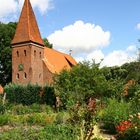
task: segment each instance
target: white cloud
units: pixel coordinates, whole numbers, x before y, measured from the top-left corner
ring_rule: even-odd
[[[127,50],[126,48],[127,52],[136,52],[137,50],[137,49],[135,45],[132,45],[128,46]]]
[[[108,46],[110,42],[110,33],[109,31],[105,31],[98,25],[94,26],[96,25],[89,23],[85,23],[82,21],[77,21],[73,24],[65,27],[61,30],[58,30],[56,31],[48,37],[48,40],[52,43],[53,43],[55,49],[63,51],[67,53],[68,53],[69,50],[73,50],[72,52],[72,56],[74,56],[77,61],[77,62],[86,60],[89,61],[95,60],[95,63],[100,63],[101,61],[101,67],[104,66],[119,66],[127,62],[130,62],[136,60],[137,56],[137,52],[136,54],[137,49],[135,45],[131,45],[129,46],[124,50],[113,50],[115,51],[108,53],[106,56],[102,51],[102,47]]]
[[[96,50],[92,52],[87,55],[86,60],[92,61],[90,60],[95,60],[95,63],[100,63],[102,59],[104,59],[105,56],[104,55],[102,51],[100,50]]]
[[[95,63],[97,63],[101,62],[101,67],[106,66],[120,66],[125,63],[127,62],[131,62],[136,60],[137,58],[137,51],[136,46],[133,45],[132,47],[132,45],[130,46],[124,50],[113,50],[115,51],[108,53],[110,54],[104,55],[103,52],[100,50],[94,50],[85,56],[85,55],[83,56],[75,57],[77,61],[77,62],[85,60],[90,61],[95,60]]]
[[[136,26],[137,29],[140,30],[140,24],[139,22]]]
[[[17,20],[17,17],[20,15],[18,15],[20,12],[21,8],[23,5],[24,0],[0,0],[0,21],[4,22],[8,22],[12,20]],[[53,0],[30,0],[34,8],[37,8],[41,14],[43,14],[49,10],[49,9],[53,8]]]
[[[93,51],[87,54],[80,54],[77,56],[75,58],[77,62],[88,61],[96,60],[95,61],[95,63],[99,63],[103,60],[101,59],[104,59],[104,55],[102,51],[100,50],[93,50]]]
[[[76,21],[74,24],[66,26],[62,30],[58,30],[56,31],[48,37],[48,40],[52,43],[53,43],[55,49],[61,49],[65,51],[66,52],[71,49],[72,50],[77,53],[86,52],[84,53],[89,52],[100,47],[104,47],[109,45],[110,41],[110,32],[108,31],[105,32],[100,26],[89,23],[85,23],[82,21]]]
[[[0,0],[0,4],[1,2],[0,7],[0,20],[5,20],[6,16],[7,17],[9,18],[12,13],[15,17],[15,13],[17,12],[18,6],[17,2],[14,0]]]
[[[131,60],[129,60],[129,56],[125,51],[119,50],[116,51],[114,51],[108,54],[104,59],[101,65],[104,66],[119,66]]]

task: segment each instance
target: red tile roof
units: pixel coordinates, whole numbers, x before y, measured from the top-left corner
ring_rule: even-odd
[[[38,27],[36,19],[30,2],[29,0],[25,0],[20,17],[17,27],[15,35],[12,41],[12,44],[16,44],[20,43],[27,42],[31,41],[41,45],[45,45],[44,44],[42,40]]]
[[[2,92],[4,91],[2,86],[0,84],[0,94],[4,93]]]
[[[53,49],[48,48],[44,48],[44,58],[43,60],[45,64],[48,68],[51,73],[58,73],[64,69],[68,70],[72,68],[71,67],[77,64],[77,63],[71,56],[57,51]]]

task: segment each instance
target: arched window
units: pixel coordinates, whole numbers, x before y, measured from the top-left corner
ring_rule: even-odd
[[[39,78],[41,78],[41,72],[39,75]]]
[[[17,50],[16,54],[17,52],[17,57],[19,57],[19,52]]]
[[[28,55],[26,54],[26,50],[24,50],[24,56]]]
[[[19,73],[16,74],[16,79],[17,79],[21,78],[19,77]]]
[[[29,71],[29,75],[32,75],[32,68],[30,66]]]
[[[34,50],[34,55],[36,58],[36,50]]]
[[[41,52],[39,54],[41,59]]]
[[[24,79],[27,79],[27,75],[24,71]]]

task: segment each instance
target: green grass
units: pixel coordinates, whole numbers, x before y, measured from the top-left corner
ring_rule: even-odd
[[[57,125],[51,124],[53,125],[46,125],[48,126],[41,128],[43,127],[20,127],[3,132],[0,133],[0,139],[3,140],[8,140],[10,139],[15,140],[19,139],[17,140],[27,140],[25,139],[32,140],[67,140],[67,139],[71,140],[75,140],[77,136],[76,137],[77,133],[76,129],[71,126],[67,125],[68,126],[61,125]]]
[[[77,129],[73,126],[70,125],[67,121],[70,117],[69,113],[65,111],[60,112],[56,112],[50,107],[46,105],[33,104],[33,105],[28,106],[24,106],[20,104],[18,105],[10,104],[6,104],[5,107],[6,108],[4,113],[0,116],[0,140],[10,140],[8,139],[15,140],[26,140],[24,139],[33,140],[67,140],[67,139],[71,140],[75,140],[77,136]]]

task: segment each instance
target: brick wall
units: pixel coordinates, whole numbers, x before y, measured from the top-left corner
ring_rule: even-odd
[[[12,52],[12,82],[14,83],[18,83],[25,84],[30,83],[34,84],[37,83],[41,85],[42,85],[44,81],[43,80],[43,64],[42,59],[44,56],[44,49],[30,44],[25,44],[27,45],[13,47]]]
[[[44,84],[49,84],[53,83],[53,78],[54,74],[51,73],[45,64],[43,64],[43,76]]]

